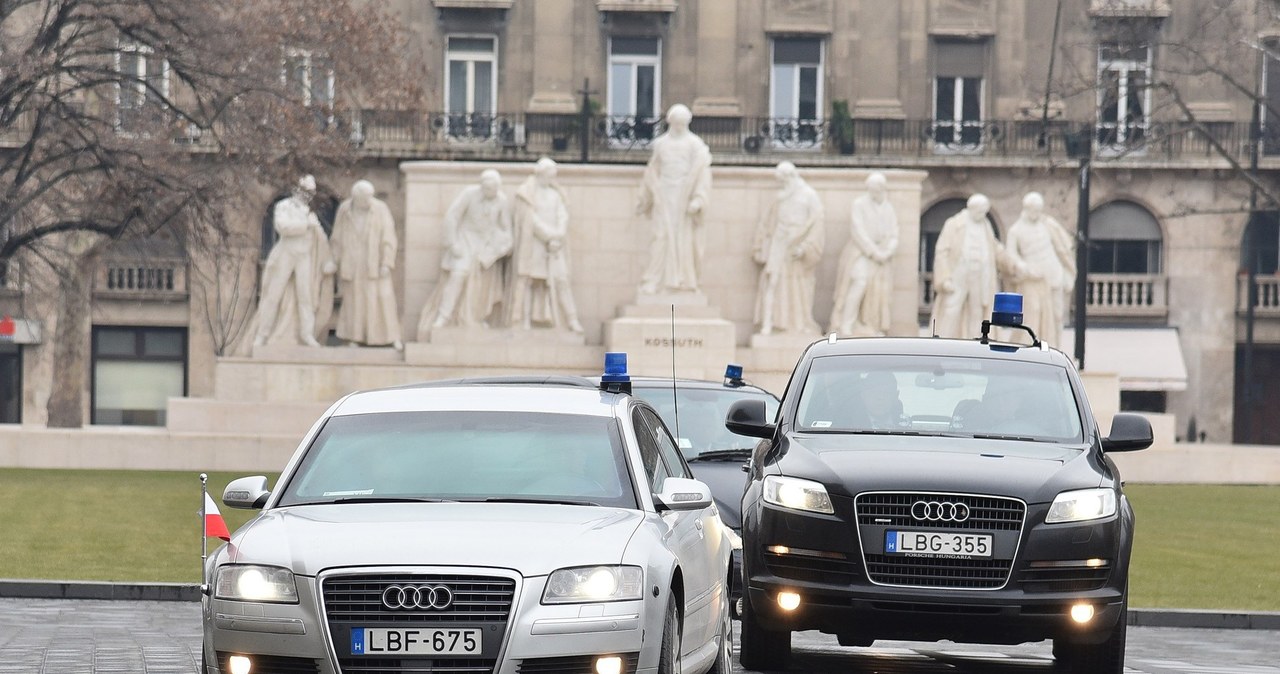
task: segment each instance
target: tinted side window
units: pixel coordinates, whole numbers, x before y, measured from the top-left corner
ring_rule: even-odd
[[[635,408],[632,414],[632,420],[642,460],[652,493],[660,492],[666,478],[670,475],[662,459],[660,450],[647,421],[641,413],[641,409]]]
[[[687,478],[693,478],[674,441],[656,413],[649,410],[643,410],[644,418],[657,440],[657,445],[665,461],[672,476]]]

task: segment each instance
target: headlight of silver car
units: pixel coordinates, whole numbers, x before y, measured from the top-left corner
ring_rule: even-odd
[[[1110,517],[1116,513],[1116,493],[1108,487],[1064,492],[1058,494],[1051,506],[1045,520],[1047,524],[1086,521]]]
[[[765,477],[763,485],[763,498],[768,503],[787,508],[827,514],[834,513],[833,505],[824,486],[818,482],[788,477],[770,475]]]
[[[609,565],[567,568],[556,570],[549,576],[543,598],[544,604],[585,603],[636,600],[642,599],[643,573],[639,566]]]
[[[276,567],[257,565],[229,565],[218,568],[215,589],[215,597],[219,599],[272,603],[299,603],[298,594],[294,574],[287,569]]]

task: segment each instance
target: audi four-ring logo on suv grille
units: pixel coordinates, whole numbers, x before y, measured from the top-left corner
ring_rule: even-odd
[[[910,512],[913,518],[923,521],[942,522],[964,522],[969,518],[970,512],[969,506],[965,503],[938,501],[925,501],[921,500],[912,504]]]
[[[453,597],[451,590],[445,585],[391,585],[386,588],[382,594],[382,604],[390,609],[397,610],[401,609],[440,610],[447,608],[451,605]]]

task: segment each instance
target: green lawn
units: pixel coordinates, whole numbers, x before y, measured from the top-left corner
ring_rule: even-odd
[[[0,578],[191,582],[199,581],[199,482],[196,473],[0,469]],[[1274,582],[1280,551],[1280,524],[1276,518],[1280,487],[1130,485],[1126,490],[1137,513],[1138,528],[1131,574],[1131,606],[1280,611],[1280,583]],[[209,490],[217,502],[226,483],[241,474],[215,473],[209,476]],[[232,530],[251,517],[251,511],[220,507]],[[210,550],[221,542],[211,538]]]

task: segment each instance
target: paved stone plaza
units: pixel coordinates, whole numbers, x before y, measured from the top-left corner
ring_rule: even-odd
[[[0,674],[194,674],[200,651],[199,605],[192,602],[146,602],[18,599],[0,599]],[[1047,643],[1011,647],[961,646],[948,644],[880,643],[871,648],[840,648],[832,637],[816,633],[802,633],[793,638],[796,655],[791,671],[896,674],[942,672],[982,674],[1028,674],[1053,670]],[[1158,628],[1130,628],[1127,671],[1133,674],[1280,674],[1274,655],[1278,632],[1258,630],[1205,630]]]

